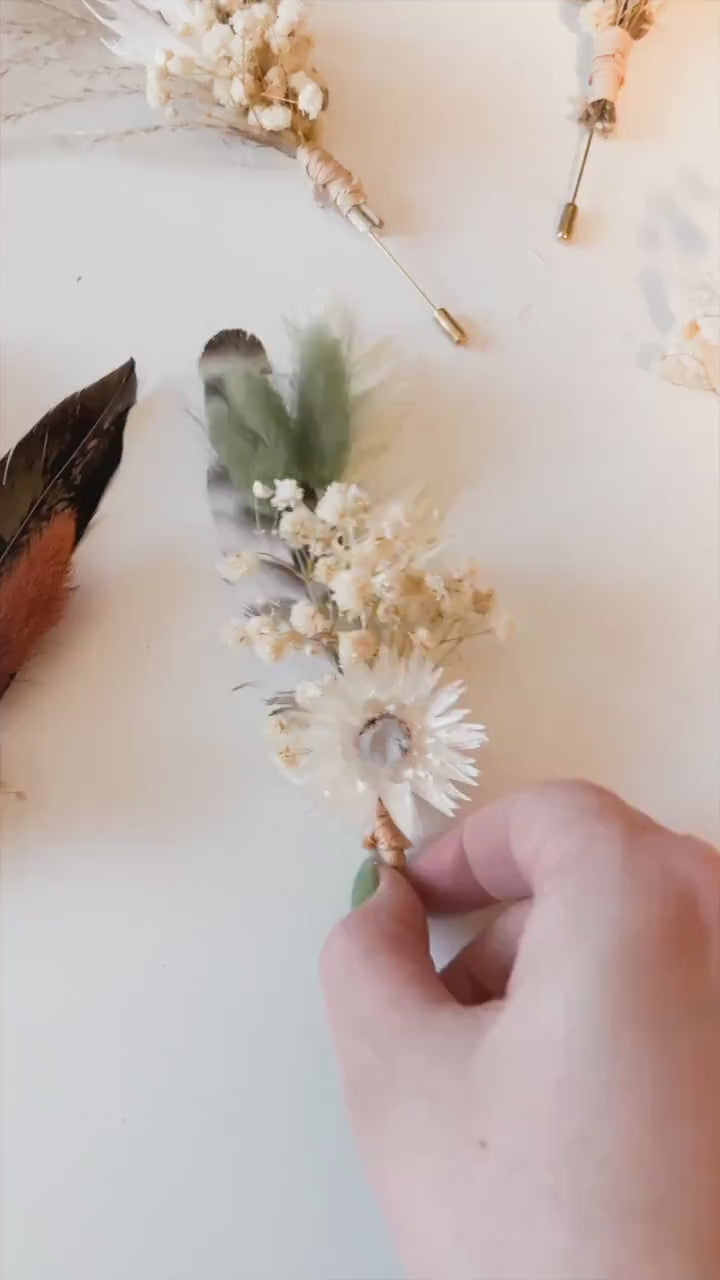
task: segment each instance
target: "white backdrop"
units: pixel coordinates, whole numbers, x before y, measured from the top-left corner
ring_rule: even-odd
[[[579,45],[568,12],[549,0],[328,0],[317,5],[318,61],[332,88],[329,143],[362,176],[406,263],[473,331],[468,351],[450,348],[400,278],[346,224],[315,209],[299,174],[282,158],[179,135],[86,149],[52,143],[53,112],[8,135],[3,168],[3,435],[6,448],[53,402],[135,354],[145,399],[128,424],[125,462],[76,560],[76,586],[66,618],[4,701],[3,781],[24,788],[27,800],[2,799],[0,1056],[2,1280],[392,1280],[399,1272],[352,1153],[322,1017],[315,962],[325,933],[343,912],[358,853],[354,837],[285,783],[259,749],[257,702],[230,689],[257,669],[220,649],[216,633],[233,606],[213,571],[216,544],[205,501],[202,438],[179,398],[193,394],[194,361],[208,335],[227,324],[255,328],[271,348],[282,340],[282,319],[335,297],[352,309],[368,337],[395,336],[414,401],[376,479],[387,488],[409,472],[447,504],[459,554],[476,554],[518,623],[511,647],[480,650],[469,672],[474,707],[489,727],[484,796],[544,775],[590,775],[671,824],[719,838],[719,489],[717,400],[659,382],[649,367],[672,322],[672,286],[715,270],[720,148],[720,6],[706,0],[675,0],[633,58],[618,140],[593,149],[576,246],[563,248],[552,239],[578,136],[569,119]]]

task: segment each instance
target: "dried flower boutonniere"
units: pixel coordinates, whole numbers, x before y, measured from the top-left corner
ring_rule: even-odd
[[[152,108],[163,110],[170,120],[187,119],[226,130],[228,134],[271,147],[296,158],[312,185],[319,201],[334,206],[355,228],[364,233],[399,270],[431,308],[437,324],[456,345],[467,341],[463,328],[445,308],[435,306],[377,235],[384,222],[371,207],[361,183],[316,141],[319,122],[328,105],[328,94],[311,63],[314,42],[307,25],[303,0],[94,0],[86,6],[115,36],[106,46],[125,61],[145,67],[147,101]]]
[[[707,284],[695,291],[686,304],[689,313],[675,335],[675,339],[660,361],[659,372],[664,379],[677,385],[714,392],[720,396],[720,290],[712,284]]]
[[[634,43],[642,39],[651,29],[662,0],[582,0],[583,6],[581,21],[593,38],[594,46],[587,96],[581,105],[579,120],[587,131],[586,141],[570,199],[565,205],[557,228],[557,238],[567,243],[572,237],[578,213],[577,197],[588,160],[593,138],[597,132],[606,139],[614,133],[617,120],[617,102],[626,77],[627,62]]]
[[[317,674],[276,692],[266,700],[274,756],[293,781],[313,787],[358,823],[373,857],[402,870],[407,850],[420,834],[422,804],[451,816],[479,775],[472,753],[486,740],[483,727],[467,722],[467,712],[458,705],[466,686],[443,670],[468,638],[498,630],[493,592],[482,585],[474,566],[460,572],[445,565],[437,531],[401,502],[374,505],[365,491],[344,476],[350,452],[354,398],[352,374],[343,343],[321,324],[300,333],[295,367],[283,395],[260,341],[238,330],[216,335],[201,358],[209,434],[217,459],[210,472],[211,499],[226,549],[218,570],[229,584],[263,571],[275,574],[283,589],[250,602],[225,628],[224,639],[232,648],[251,649],[266,664],[300,653],[318,661]]]

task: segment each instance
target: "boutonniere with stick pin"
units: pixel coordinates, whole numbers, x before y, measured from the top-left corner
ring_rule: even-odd
[[[218,334],[208,343],[200,361],[209,438],[216,457],[209,474],[210,499],[225,553],[217,568],[227,583],[234,584],[261,574],[278,584],[258,598],[249,598],[223,631],[226,644],[270,664],[295,655],[314,660],[314,674],[273,692],[264,700],[273,756],[293,782],[311,787],[356,824],[372,862],[361,870],[356,896],[379,861],[403,870],[408,849],[420,836],[423,804],[451,816],[479,777],[473,754],[486,739],[482,725],[470,723],[459,703],[466,686],[446,672],[466,640],[502,630],[493,591],[485,587],[473,565],[460,571],[447,565],[435,520],[426,522],[404,502],[377,504],[347,476],[357,396],[346,345],[324,323],[300,331],[291,375],[278,379],[258,338],[237,329]]]
[[[122,60],[145,67],[148,105],[165,113],[169,123],[183,118],[225,130],[229,136],[268,146],[296,159],[312,186],[318,201],[336,208],[354,228],[364,234],[410,283],[431,310],[436,323],[455,345],[464,345],[468,335],[446,308],[437,306],[381,239],[382,219],[372,207],[360,181],[317,141],[320,120],[328,106],[328,94],[312,65],[313,38],[309,32],[301,0],[92,0],[86,6],[112,35],[105,45]]]
[[[635,43],[647,35],[653,25],[662,0],[584,0],[581,22],[594,38],[594,48],[587,95],[581,106],[579,122],[588,131],[570,198],[563,209],[557,230],[557,238],[565,243],[572,239],[578,215],[578,196],[589,158],[593,140],[596,134],[608,139],[614,133],[617,121],[617,103],[626,78],[628,59]]]

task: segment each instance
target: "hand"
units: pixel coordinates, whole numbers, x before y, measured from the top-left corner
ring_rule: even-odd
[[[585,783],[547,784],[477,811],[421,854],[407,877],[383,870],[377,894],[336,928],[325,948],[322,967],[329,1012],[356,1137],[410,1277],[421,1280],[716,1280],[720,1275],[720,858],[708,845],[669,833],[614,797]],[[481,908],[486,924],[472,943],[439,975],[430,958],[425,910],[459,913]]]

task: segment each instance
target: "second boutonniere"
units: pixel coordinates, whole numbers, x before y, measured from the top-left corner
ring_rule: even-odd
[[[366,491],[346,477],[354,403],[351,367],[342,342],[321,324],[300,334],[294,367],[288,379],[276,379],[260,341],[240,331],[227,331],[210,341],[201,361],[209,434],[217,459],[209,475],[214,509],[222,512],[223,557],[217,568],[231,585],[261,572],[274,574],[278,589],[246,602],[223,631],[230,648],[251,651],[267,665],[298,654],[315,661],[311,675],[277,687],[265,700],[272,755],[293,782],[312,788],[355,825],[374,858],[402,870],[408,848],[421,836],[423,805],[451,817],[479,777],[474,754],[487,738],[482,724],[472,723],[461,703],[466,687],[449,668],[468,639],[498,631],[495,597],[472,564],[460,570],[447,564],[439,529],[404,502],[374,503]]]
[[[463,328],[445,308],[436,306],[379,236],[384,222],[371,206],[361,182],[318,142],[319,126],[330,98],[312,63],[314,44],[303,0],[84,0],[86,6],[112,34],[106,46],[123,61],[145,68],[147,104],[165,114],[169,125],[188,122],[224,129],[228,135],[269,146],[295,158],[311,184],[319,202],[334,207],[390,260],[431,309],[436,323],[453,343],[461,346],[468,340]]]
[[[577,199],[595,133],[607,138],[614,133],[617,121],[617,102],[626,78],[628,59],[635,43],[643,38],[651,29],[663,0],[583,0],[581,23],[593,38],[593,52],[587,92],[580,109],[579,122],[588,132],[570,200],[565,204],[557,229],[557,239],[566,242],[572,239],[578,213]]]

